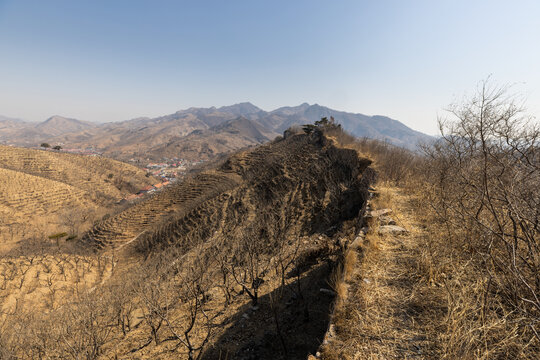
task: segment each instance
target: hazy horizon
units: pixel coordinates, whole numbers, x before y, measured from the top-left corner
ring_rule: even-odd
[[[156,117],[192,107],[218,107],[248,101],[266,111],[307,102],[346,112],[387,116],[423,133],[436,134],[436,119],[450,103],[473,91],[478,82],[490,75],[496,84],[517,84],[512,90],[525,96],[529,115],[540,115],[540,73],[536,69],[540,56],[538,48],[540,3],[533,1],[508,2],[483,0],[442,2],[418,1],[345,1],[338,3],[318,1],[229,2],[207,1],[194,3],[170,1],[151,3],[141,1],[89,2],[56,1],[52,2],[0,0],[0,115],[38,122],[55,115],[95,122],[121,121],[139,117]]]
[[[363,115],[372,117],[379,116],[389,117],[387,115],[383,114],[366,114],[358,112],[354,112],[344,111],[340,109],[336,109],[326,106],[323,104],[305,102],[298,104],[288,104],[280,106],[276,108],[269,109],[265,109],[250,101],[243,101],[230,104],[225,104],[217,106],[213,105],[208,107],[192,107],[180,109],[170,113],[164,114],[158,114],[154,116],[141,116],[128,119],[121,119],[110,121],[89,120],[67,116],[60,114],[53,114],[44,119],[32,120],[25,119],[18,117],[7,116],[0,113],[0,117],[4,116],[7,118],[24,121],[30,123],[35,123],[37,124],[46,121],[51,118],[56,116],[99,124],[102,124],[112,122],[120,122],[133,120],[141,118],[155,118],[172,114],[177,112],[186,111],[192,108],[198,108],[207,109],[214,108],[218,109],[229,106],[244,104],[250,104],[255,106],[261,110],[269,113],[284,107],[295,107],[307,104],[310,106],[319,106],[328,108],[335,111],[358,115]],[[399,121],[399,119],[389,118]]]

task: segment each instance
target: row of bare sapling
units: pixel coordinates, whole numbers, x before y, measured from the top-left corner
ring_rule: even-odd
[[[225,309],[236,298],[240,297],[250,301],[253,307],[260,306],[259,299],[260,289],[266,278],[273,277],[277,286],[296,281],[293,291],[298,291],[297,297],[302,298],[299,271],[291,281],[290,274],[298,259],[300,240],[286,237],[285,231],[288,226],[277,214],[261,213],[257,222],[247,227],[238,228],[235,232],[200,241],[189,247],[170,247],[153,253],[138,270],[128,273],[86,291],[74,291],[73,300],[60,306],[51,306],[46,314],[20,310],[0,316],[0,358],[75,358],[94,359],[105,353],[114,354],[116,350],[106,347],[129,335],[133,329],[142,327],[147,335],[146,340],[133,344],[130,350],[135,353],[152,344],[165,345],[168,350],[183,354],[190,359],[199,359],[217,324],[218,308]],[[223,295],[218,305],[211,289],[219,289]],[[211,307],[207,306],[209,300],[215,300]],[[273,300],[270,306],[277,307]]]

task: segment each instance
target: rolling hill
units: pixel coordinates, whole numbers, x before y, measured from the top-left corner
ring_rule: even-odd
[[[93,123],[55,115],[40,123],[36,123],[26,122],[18,119],[14,119],[0,116],[0,142],[13,145],[32,146],[38,146],[40,142],[47,141],[52,138],[67,133],[79,133],[97,126]]]
[[[419,141],[429,141],[431,137],[414,130],[397,121],[384,116],[370,116],[339,111],[315,104],[311,105],[306,103],[292,107],[283,107],[269,112],[265,111],[247,102],[218,108],[191,108],[167,115],[154,118],[138,118],[125,121],[100,124],[96,124],[55,116],[40,124],[25,124],[22,128],[0,130],[0,139],[14,144],[38,146],[41,141],[78,148],[94,148],[109,156],[124,160],[134,158],[155,160],[164,157],[176,157],[198,160],[209,158],[248,146],[260,144],[280,134],[290,126],[310,123],[331,116],[349,132],[356,136],[380,139],[405,148],[414,149]]]
[[[36,125],[35,128],[37,130],[41,133],[46,136],[58,136],[66,133],[70,133],[81,132],[96,127],[97,125],[93,123],[70,118],[66,118],[61,116],[56,115],[49,118],[45,121]]]
[[[156,182],[157,180],[147,177],[144,171],[133,166],[107,158],[78,155],[0,145],[0,212],[2,216],[0,224],[4,247],[37,232],[42,236],[53,230],[66,230],[61,218],[93,213],[93,216],[102,215],[114,207],[119,200],[143,187]],[[18,236],[7,235],[15,232]]]
[[[354,239],[356,231],[361,227],[369,186],[375,175],[369,160],[360,157],[355,150],[339,147],[336,142],[320,133],[301,133],[238,152],[186,179],[96,222],[78,241],[66,242],[45,249],[29,248],[0,257],[0,354],[2,358],[36,357],[59,358],[76,358],[85,353],[91,359],[158,359],[180,358],[219,359],[223,354],[232,359],[304,359],[318,348],[329,325],[334,295],[327,287],[342,250],[337,244]],[[75,186],[25,173],[26,177],[14,190],[27,188],[45,189],[56,186],[58,192],[69,193]],[[222,124],[225,132],[250,130],[244,136],[265,136],[244,117]],[[28,172],[47,174],[46,167],[42,163],[25,165]],[[284,357],[276,346],[286,333],[290,351]],[[29,150],[18,158],[23,165],[29,156],[39,157],[49,152]],[[11,170],[4,170],[3,178],[20,174]],[[282,330],[274,330],[277,322]],[[321,287],[328,292],[321,296]]]
[[[268,130],[255,121],[249,120],[244,117],[240,117],[233,120],[228,120],[220,124],[205,130],[195,130],[188,135],[183,137],[177,137],[170,139],[167,144],[151,148],[147,153],[156,159],[162,157],[176,157],[182,153],[181,157],[191,160],[208,160],[218,155],[229,153],[239,149],[264,143],[276,137],[278,134]]]
[[[23,142],[29,133],[25,132],[32,128],[32,124],[19,119],[12,118],[0,115],[0,143],[9,142]]]

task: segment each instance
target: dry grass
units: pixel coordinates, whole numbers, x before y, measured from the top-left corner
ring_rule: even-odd
[[[423,242],[424,249],[418,263],[419,269],[431,286],[442,289],[445,297],[445,305],[447,309],[438,338],[441,350],[441,358],[450,359],[537,359],[540,354],[540,342],[521,325],[527,321],[521,314],[509,310],[508,306],[497,294],[494,283],[486,272],[477,252],[471,251],[473,247],[468,240],[470,236],[460,229],[454,229],[450,232],[435,214],[429,211],[429,207],[419,207],[426,202],[425,193],[416,197],[416,205],[420,210],[416,215],[424,223],[430,225],[426,229],[429,235]]]
[[[344,280],[350,284],[347,301],[339,301],[334,318],[336,336],[323,350],[323,359],[398,359],[402,358],[463,359],[536,359],[539,355],[539,342],[520,325],[526,321],[520,314],[507,310],[507,306],[497,298],[493,284],[464,242],[448,235],[447,229],[436,220],[419,191],[414,195],[403,195],[403,190],[379,188],[380,195],[373,208],[389,207],[394,210],[392,217],[411,232],[408,237],[382,237],[377,234],[377,223],[373,224],[356,258],[349,252],[344,266],[347,270]],[[387,195],[394,193],[390,203]],[[356,261],[357,269],[352,270]],[[487,290],[492,292],[488,297]]]
[[[516,304],[521,301],[519,297],[509,298],[507,294],[513,292],[517,280],[508,275],[508,269],[489,267],[490,259],[481,245],[489,243],[482,235],[482,231],[473,231],[448,216],[453,210],[459,215],[461,203],[449,204],[451,212],[436,214],[433,207],[437,201],[447,201],[463,191],[459,187],[446,193],[433,192],[433,183],[439,182],[437,164],[418,156],[412,158],[405,153],[374,140],[348,141],[346,145],[375,160],[373,166],[380,174],[379,197],[374,203],[374,207],[392,207],[398,224],[411,230],[410,236],[399,241],[377,237],[373,227],[360,253],[359,271],[362,275],[352,281],[358,290],[336,313],[336,324],[340,322],[343,330],[324,354],[328,358],[342,359],[355,358],[402,358],[406,357],[460,359],[534,359],[540,358],[540,336],[535,329],[538,319],[531,316]],[[399,312],[394,309],[407,309],[406,304],[414,304],[410,325],[400,319],[407,310]],[[490,255],[500,255],[495,248]],[[413,339],[426,339],[417,344]],[[534,262],[533,257],[527,257],[527,261]],[[386,192],[392,195],[389,203]],[[402,187],[390,189],[397,184]],[[366,278],[370,283],[362,282]]]
[[[373,209],[389,208],[393,210],[392,216],[399,224],[410,231],[408,236],[395,237],[377,235],[377,221],[372,222],[363,246],[357,251],[349,251],[346,257],[345,266],[346,270],[345,281],[349,283],[349,292],[347,301],[341,302],[334,315],[336,335],[322,350],[324,359],[395,359],[412,357],[423,358],[437,358],[439,353],[437,337],[444,314],[442,292],[440,288],[430,286],[419,260],[424,249],[423,240],[425,234],[417,222],[410,205],[410,197],[389,186],[379,186],[378,195],[372,203]]]
[[[403,358],[460,359],[538,359],[538,341],[533,337],[527,337],[520,325],[520,315],[506,310],[506,306],[495,296],[486,296],[486,290],[493,286],[475,257],[461,240],[449,236],[447,231],[431,211],[420,189],[402,189],[380,184],[378,188],[378,195],[372,203],[374,209],[389,208],[393,210],[392,217],[410,232],[408,236],[395,237],[377,235],[377,221],[371,223],[369,232],[358,251],[350,251],[346,254],[344,281],[349,284],[348,296],[338,301],[333,320],[336,334],[322,350],[322,359],[399,359]]]

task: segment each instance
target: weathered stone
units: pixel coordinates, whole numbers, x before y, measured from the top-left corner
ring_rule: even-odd
[[[378,217],[379,223],[382,225],[396,225],[396,221],[390,217],[388,216],[383,215]]]
[[[395,225],[384,225],[379,227],[378,232],[379,235],[403,235],[408,233],[408,231],[402,227]]]
[[[364,239],[364,237],[362,236],[357,236],[354,241],[351,243],[350,247],[355,250],[360,248],[362,246]]]
[[[359,231],[359,235],[358,233],[359,236],[364,236],[368,233],[369,229],[367,226],[362,227]]]
[[[387,209],[383,209],[370,211],[368,215],[372,217],[378,217],[390,214],[391,212],[392,214],[392,209],[386,208]]]

